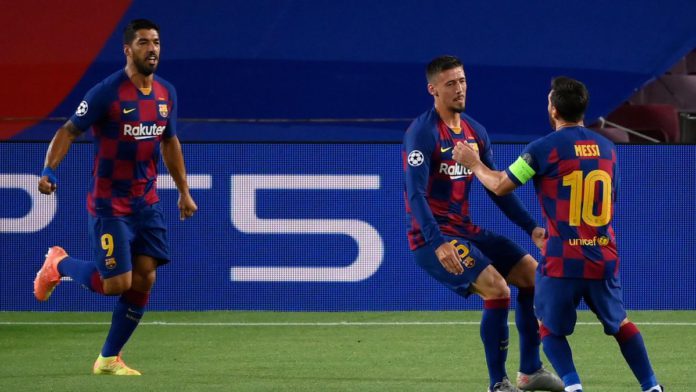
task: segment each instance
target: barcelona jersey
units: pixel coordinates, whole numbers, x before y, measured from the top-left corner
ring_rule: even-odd
[[[411,123],[404,136],[402,151],[403,167],[405,175],[405,205],[408,218],[407,227],[410,250],[415,250],[427,244],[431,245],[434,249],[446,241],[442,234],[474,240],[482,234],[482,229],[472,222],[469,209],[469,194],[474,176],[471,171],[454,160],[452,154],[456,143],[467,143],[479,151],[482,161],[490,167],[495,168],[492,156],[491,144],[485,128],[466,114],[461,114],[460,129],[450,129],[442,120],[434,108],[419,116]],[[510,219],[529,233],[536,227],[536,223],[514,194],[499,197],[489,193],[493,200]]]
[[[518,159],[506,171],[509,178],[519,186],[533,178],[548,232],[548,239],[542,252],[544,256],[539,271],[546,276],[564,278],[609,279],[618,275],[619,260],[612,222],[617,179],[616,150],[613,142],[590,130],[580,126],[564,128],[529,144]]]
[[[171,84],[155,75],[150,93],[146,95],[132,83],[124,70],[120,70],[93,87],[87,94],[70,120],[76,127],[84,132],[91,127],[94,135],[95,156],[87,202],[88,212],[94,216],[126,216],[159,201],[156,191],[157,166],[160,155],[160,140],[176,136],[177,99],[175,90]]]

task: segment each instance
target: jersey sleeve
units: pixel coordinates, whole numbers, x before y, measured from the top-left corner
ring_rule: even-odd
[[[527,233],[531,235],[532,231],[538,226],[536,220],[534,219],[516,194],[512,193],[502,196],[498,196],[486,189],[487,194],[496,205],[510,221],[514,223]],[[480,155],[480,158],[483,163],[492,170],[498,170],[493,157],[493,153],[490,141],[486,132],[479,134],[483,145]]]
[[[171,85],[169,86],[171,105],[172,108],[168,118],[167,125],[164,131],[163,136],[166,138],[170,138],[177,135],[178,109],[178,101],[176,89]]]
[[[527,145],[515,162],[512,163],[505,171],[510,180],[519,186],[524,184],[532,178],[544,168],[542,168],[541,149],[542,145],[538,140]]]
[[[404,167],[405,173],[405,184],[408,201],[413,215],[419,225],[427,243],[435,249],[446,241],[442,234],[426,199],[426,190],[428,185],[432,153],[436,147],[435,137],[425,126],[411,129],[405,133],[403,146],[405,157]]]
[[[493,153],[491,143],[487,133],[484,128],[477,131],[480,138],[481,145],[480,154],[480,158],[482,162],[492,170],[497,170],[493,157]]]
[[[107,89],[106,84],[102,82],[90,89],[78,106],[74,114],[71,116],[70,121],[80,130],[84,132],[88,129],[95,123],[101,119],[106,115],[111,97]]]

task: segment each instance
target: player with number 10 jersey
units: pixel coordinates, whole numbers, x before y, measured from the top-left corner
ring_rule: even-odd
[[[561,132],[555,132],[528,145],[517,160],[506,171],[510,179],[519,186],[532,177],[542,209],[548,232],[548,239],[542,252],[544,256],[540,266],[540,274],[548,276],[566,278],[608,279],[618,274],[618,258],[614,231],[611,224],[614,209],[616,169],[616,151],[613,143],[600,135],[581,126],[567,127]]]
[[[487,167],[480,159],[476,151],[464,144],[455,145],[453,156],[456,161],[470,168],[486,188],[498,195],[504,195],[533,178],[547,228],[548,238],[540,244],[544,256],[538,267],[536,279],[535,308],[545,353],[562,379],[566,392],[583,392],[583,387],[573,361],[571,349],[566,337],[573,333],[577,318],[576,309],[582,299],[597,316],[606,334],[614,336],[626,361],[644,392],[664,392],[653,371],[640,331],[627,317],[623,302],[619,271],[619,261],[612,221],[618,180],[616,148],[612,142],[584,126],[584,113],[590,98],[587,89],[581,82],[565,77],[553,79],[548,98],[548,116],[554,132],[529,144],[523,151],[518,159],[503,172]]]

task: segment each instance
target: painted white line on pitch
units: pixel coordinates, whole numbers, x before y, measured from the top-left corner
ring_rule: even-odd
[[[443,321],[421,322],[351,322],[347,321],[343,322],[178,322],[152,321],[150,322],[141,322],[140,325],[157,326],[203,326],[226,326],[233,327],[266,326],[276,327],[295,326],[305,326],[309,327],[316,326],[406,326],[457,325],[480,325],[480,321]],[[66,325],[110,325],[110,322],[62,322],[40,321],[0,321],[0,325],[51,325],[55,326]],[[635,322],[640,326],[696,326],[696,322]],[[575,325],[602,325],[598,322],[579,322]],[[512,326],[515,323],[507,323]]]

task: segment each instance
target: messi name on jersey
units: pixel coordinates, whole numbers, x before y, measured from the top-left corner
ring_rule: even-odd
[[[581,158],[585,158],[600,157],[600,151],[599,146],[595,143],[591,141],[583,142],[584,141],[579,141],[574,145],[575,155]]]

